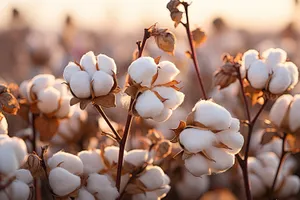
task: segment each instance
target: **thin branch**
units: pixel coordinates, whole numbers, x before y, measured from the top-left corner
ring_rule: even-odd
[[[114,128],[107,116],[103,110],[100,106],[94,103],[93,104],[93,105],[101,116],[102,116],[105,121],[110,128],[113,133],[115,136],[115,138],[120,145],[121,140],[121,136],[118,133]]]
[[[246,112],[246,116],[249,123],[250,123],[251,119],[250,115],[250,111],[246,96],[244,88],[243,82],[240,71],[240,68],[237,68],[238,78],[240,85],[242,93],[244,104]]]
[[[33,133],[31,142],[32,146],[32,151],[33,153],[36,152],[36,136],[37,136],[35,124],[36,115],[33,113],[31,113],[32,117],[31,123],[32,127],[32,133]],[[37,199],[41,199],[40,193],[39,189],[40,190],[39,186],[38,181],[37,179],[34,179],[35,196],[35,198],[37,200]]]
[[[196,54],[195,49],[193,42],[192,35],[190,29],[189,17],[188,12],[188,8],[189,4],[186,2],[182,2],[180,3],[184,6],[186,17],[186,23],[182,23],[181,21],[181,24],[185,27],[187,36],[188,36],[188,39],[191,51],[191,57],[193,61],[194,66],[197,76],[198,81],[200,86],[201,91],[204,98],[205,99],[207,100],[207,96],[204,87],[201,77],[200,70],[199,71],[199,66]]]
[[[281,155],[278,167],[277,168],[277,169],[273,182],[270,192],[270,200],[272,200],[274,195],[273,192],[274,194],[277,179],[280,171],[284,162],[286,156],[288,152],[285,149],[285,145],[287,137],[287,135],[285,132],[282,138],[282,148]]]

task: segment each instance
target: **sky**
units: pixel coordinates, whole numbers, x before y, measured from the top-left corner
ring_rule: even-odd
[[[134,28],[144,27],[146,23],[150,25],[156,22],[165,27],[172,27],[173,24],[169,16],[169,12],[166,8],[167,0],[73,0],[0,0],[0,28],[6,25],[9,18],[10,11],[12,7],[17,7],[34,27],[46,30],[57,30],[62,26],[62,22],[67,12],[71,14],[79,25],[87,28],[97,30],[111,28],[111,25],[129,31]],[[270,31],[275,31],[284,27],[291,19],[295,18],[294,0],[193,0],[189,10],[190,14],[190,19],[192,26],[209,27],[211,21],[214,17],[221,16],[234,27],[246,29],[253,32]]]

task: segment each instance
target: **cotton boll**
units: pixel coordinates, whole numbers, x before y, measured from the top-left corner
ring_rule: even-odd
[[[117,164],[118,162],[119,151],[119,147],[113,146],[109,146],[105,148],[104,152],[104,156],[108,161],[110,165]],[[124,156],[126,156],[127,152],[125,150],[124,152]]]
[[[107,95],[111,90],[114,84],[114,80],[113,80],[112,76],[102,71],[96,71],[93,76],[92,81],[93,89],[96,97],[101,96]]]
[[[163,61],[158,64],[158,75],[156,81],[155,80],[154,85],[158,85],[163,84],[170,82],[175,79],[175,78],[180,72],[173,63],[172,63],[168,61]]]
[[[274,68],[277,64],[285,62],[287,58],[287,53],[283,50],[279,48],[270,48],[262,53],[262,57],[267,61],[265,61],[270,70]]]
[[[52,87],[53,87],[60,92],[61,96],[67,95],[68,93],[68,89],[66,84],[64,84],[64,80],[62,79],[56,79]]]
[[[210,175],[211,173],[211,172],[208,165],[208,160],[201,155],[197,154],[196,154],[184,160],[185,163],[184,164],[187,170],[192,174],[197,177],[199,177],[203,175]]]
[[[69,62],[67,66],[64,68],[63,77],[69,84],[71,79],[71,78],[76,72],[81,71],[80,67],[76,64],[73,62]]]
[[[59,166],[59,167],[63,168],[67,170],[71,173],[79,175],[83,173],[83,164],[79,157],[72,154],[60,151],[60,152],[55,153],[52,157],[48,159],[48,162],[47,162],[50,169],[53,169]]]
[[[57,168],[52,169],[49,174],[49,183],[54,193],[59,196],[64,196],[69,194],[76,190],[80,186],[81,182],[80,177],[75,175],[64,169],[60,167],[55,167]]]
[[[293,96],[289,95],[290,94],[287,94],[280,96],[273,105],[270,111],[269,118],[276,126],[280,127],[281,124],[288,109],[290,104],[293,99]]]
[[[88,73],[91,78],[96,71],[97,71],[96,66],[96,62],[97,64],[96,58],[93,52],[91,51],[88,52],[81,57],[80,62],[81,67]]]
[[[135,166],[135,167],[139,167],[141,166],[147,161],[148,157],[148,151],[140,149],[135,149],[130,151],[126,154],[126,155],[124,159],[125,161],[126,162],[131,164]]]
[[[38,94],[38,100],[37,107],[44,113],[51,113],[58,109],[59,103],[60,95],[59,91],[52,87],[49,87],[44,90],[40,91]]]
[[[59,119],[60,118],[68,117],[68,116],[70,112],[70,98],[72,97],[68,96],[67,97],[63,97],[61,100],[61,103],[60,107],[56,113],[56,115]]]
[[[291,104],[290,103],[290,108],[288,117],[289,121],[289,126],[292,132],[293,130],[293,132],[300,128],[300,111],[299,113],[300,105],[300,95],[298,94],[299,95],[295,95],[293,100]]]
[[[159,188],[164,185],[164,173],[162,169],[160,167],[156,166],[147,166],[145,170],[146,170],[139,178],[139,179],[145,186],[148,190],[154,190]]]
[[[6,118],[3,116],[0,122],[0,135],[3,134],[8,134],[8,124]]]
[[[217,132],[216,136],[218,140],[230,148],[231,149],[226,149],[227,152],[233,154],[237,154],[241,149],[244,143],[244,139],[242,135],[238,132],[223,131],[218,133]]]
[[[25,141],[17,137],[12,137],[11,139],[10,137],[10,142],[14,151],[15,154],[18,162],[20,166],[24,163],[27,155],[27,147]]]
[[[291,84],[292,82],[292,81],[291,77],[290,72],[287,68],[283,66],[278,66],[280,67],[277,67],[273,75],[269,84],[269,91],[274,94],[280,94],[287,90]]]
[[[163,122],[169,119],[171,116],[173,112],[172,110],[165,107],[164,108],[160,115],[153,117],[153,120],[157,122]]]
[[[255,50],[252,49],[247,51],[243,54],[242,61],[242,65],[245,66],[245,69],[248,70],[251,64],[258,60],[258,57],[259,53]]]
[[[215,161],[208,161],[211,168],[212,172],[217,173],[223,172],[227,170],[233,166],[235,161],[235,156],[226,152],[221,148],[211,147],[207,149],[206,150],[206,154],[207,154],[209,158],[213,159]]]
[[[88,179],[87,182],[87,189],[90,193],[95,194],[96,198],[102,200],[109,200],[116,199],[119,195],[119,194],[116,187],[112,186],[110,181],[109,180],[105,175],[101,175],[94,173],[92,174],[90,174]]]
[[[128,69],[128,73],[133,80],[137,83],[141,84],[142,86],[149,87],[151,86],[152,79],[153,77],[157,72],[157,66],[153,58],[149,57],[142,57],[132,62]]]
[[[251,191],[253,196],[255,197],[259,197],[263,195],[266,191],[266,187],[265,186],[259,177],[253,174],[249,174],[249,179]]]
[[[117,69],[114,59],[111,58],[103,54],[99,54],[97,57],[97,61],[99,69],[104,72],[110,75],[113,75],[113,73],[117,74]]]
[[[135,109],[141,117],[146,118],[152,118],[156,116],[160,115],[163,110],[164,106],[163,104],[153,92],[149,90],[148,90],[139,95],[136,101],[135,108]]]
[[[211,101],[209,101],[202,100],[197,103],[193,109],[195,112],[194,116],[194,120],[206,126],[215,130],[222,130],[227,129],[229,128],[231,124],[232,118],[229,112],[223,107]]]
[[[78,196],[74,199],[77,200],[95,200],[95,197],[89,192],[84,188],[82,187],[79,191]]]
[[[2,145],[3,140],[2,142],[1,140],[0,145],[0,174],[4,174],[9,175],[13,173],[13,172],[19,168],[19,164],[17,159],[13,151],[10,147],[6,145]]]
[[[70,85],[72,92],[77,96],[75,97],[82,98],[88,98],[91,96],[90,83],[91,78],[90,77],[88,73],[84,71],[80,71],[75,73],[74,73],[70,80]]]
[[[300,188],[300,180],[298,176],[294,175],[289,175],[291,176],[286,177],[284,182],[283,183],[282,188],[280,188],[278,195],[279,198],[285,198],[291,196],[292,196],[298,193]]]
[[[99,172],[104,169],[105,169],[105,165],[100,155],[101,151],[102,150],[96,149],[94,150],[88,150],[82,151],[78,153],[78,157],[80,158],[83,163],[84,168],[83,169],[85,174],[95,173]]]
[[[16,172],[15,177],[16,175],[16,179],[17,179],[27,184],[28,184],[32,183],[33,179],[33,178],[30,171],[25,169],[18,169]]]
[[[55,77],[53,75],[47,74],[41,74],[36,76],[32,79],[31,83],[32,81],[32,92],[36,93],[36,94],[41,91],[48,87],[53,85],[55,81]]]
[[[184,129],[179,136],[179,140],[184,149],[192,153],[197,153],[205,149],[210,147],[216,139],[216,138],[215,134],[210,131],[206,130],[201,130],[193,128],[186,128],[188,129]]]
[[[298,68],[294,63],[290,62],[286,62],[285,65],[285,67],[289,70],[291,78],[292,79],[290,87],[293,88],[294,88],[294,87],[298,82],[299,73]]]
[[[162,87],[156,87],[152,90],[155,91],[157,91],[162,98],[166,99],[163,103],[165,107],[166,107],[173,110],[177,108],[178,106],[182,104],[183,101],[185,96],[183,93],[176,90],[174,88],[161,86]]]
[[[10,199],[13,200],[27,200],[29,198],[30,192],[29,186],[23,182],[18,180],[14,180],[16,181],[13,181],[9,188]]]
[[[253,87],[256,89],[263,89],[265,86],[269,77],[269,70],[268,70],[266,65],[263,61],[259,60],[258,60],[251,64],[251,65],[249,69],[248,68],[248,72],[247,76],[250,83],[252,87]]]

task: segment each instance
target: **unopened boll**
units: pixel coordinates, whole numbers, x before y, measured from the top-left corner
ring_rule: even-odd
[[[71,62],[65,67],[63,75],[75,97],[84,99],[92,97],[92,91],[96,97],[108,95],[111,91],[114,85],[115,85],[115,81],[113,77],[117,72],[116,64],[113,59],[103,54],[100,54],[96,57],[93,52],[89,51],[81,57],[80,64],[78,64]]]
[[[287,55],[285,51],[281,49],[275,49],[271,48],[262,53],[261,58],[258,58],[258,52],[254,50],[250,50],[244,53],[242,60],[242,65],[241,69],[242,77],[245,77],[244,74],[247,74],[247,78],[252,87],[256,89],[264,89],[270,92],[270,93],[278,95],[283,93],[288,90],[292,89],[298,82],[298,68],[294,63],[286,61]]]
[[[167,61],[163,61],[157,64],[155,62],[153,58],[149,57],[142,57],[132,62],[128,69],[129,78],[132,83],[131,87],[135,87],[142,88],[142,92],[138,96],[134,105],[134,108],[138,115],[144,118],[149,118],[154,120],[160,122],[166,121],[172,114],[172,113],[177,107],[181,105],[184,99],[184,94],[178,91],[176,87],[177,82],[175,78],[180,72],[173,63]]]

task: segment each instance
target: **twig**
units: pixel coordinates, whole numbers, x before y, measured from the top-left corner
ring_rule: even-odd
[[[35,123],[36,116],[33,112],[32,114],[32,121],[31,119],[32,127],[32,132],[33,134],[31,142],[32,146],[32,152],[36,152],[36,134],[37,136],[36,132]],[[41,199],[40,192],[39,193],[40,188],[39,187],[38,180],[36,179],[34,179],[35,196],[35,198],[36,200]]]
[[[127,139],[128,135],[129,135],[132,122],[133,118],[131,111],[134,101],[134,100],[135,99],[131,98],[125,127],[123,136],[120,143],[120,146],[118,158],[117,174],[116,181],[116,186],[118,190],[119,191],[120,191],[121,177],[122,173],[122,169],[124,156],[124,152]],[[147,39],[151,37],[150,33],[148,29],[144,29],[144,34],[142,42],[140,46],[140,42],[137,42],[139,52],[138,54],[138,58],[141,57],[146,43]]]
[[[182,2],[180,3],[184,6],[186,17],[186,23],[182,23],[181,21],[181,24],[185,27],[187,36],[188,36],[188,39],[191,51],[191,58],[193,61],[194,66],[197,76],[198,81],[200,86],[201,91],[204,98],[205,99],[207,100],[207,96],[205,91],[201,77],[200,70],[199,71],[199,66],[196,54],[195,49],[193,42],[192,35],[190,29],[189,17],[188,12],[188,8],[189,4],[186,2]]]
[[[107,116],[103,110],[100,106],[94,103],[93,104],[93,105],[96,109],[98,112],[103,118],[106,122],[108,126],[109,126],[115,137],[115,138],[120,145],[121,139],[121,138],[117,131],[115,130]]]
[[[274,193],[273,195],[275,189],[276,183],[280,170],[281,169],[284,162],[284,160],[288,152],[288,151],[285,150],[285,145],[287,137],[287,135],[285,132],[282,138],[282,148],[281,155],[278,167],[277,168],[277,169],[273,182],[270,192],[270,200],[272,200],[274,195]]]

